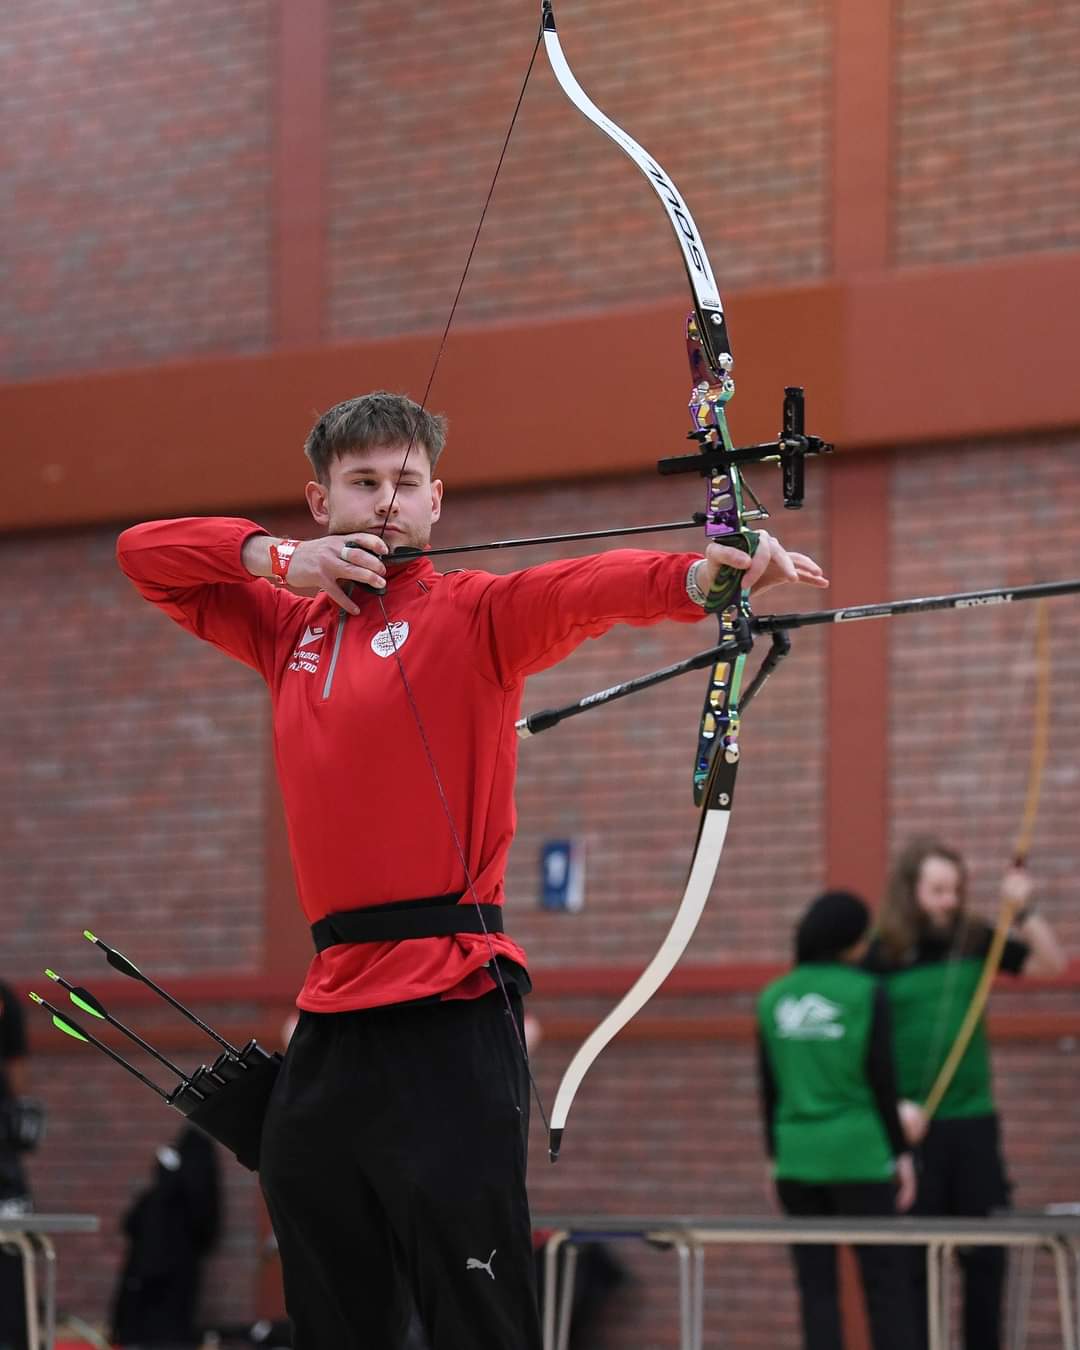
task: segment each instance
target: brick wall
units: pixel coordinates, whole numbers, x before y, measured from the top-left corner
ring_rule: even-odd
[[[88,947],[80,935],[87,926],[118,946],[138,933],[139,960],[165,973],[258,970],[262,951],[264,740],[266,713],[257,676],[200,645],[141,600],[115,566],[113,530],[0,541],[6,596],[0,626],[9,671],[0,689],[6,748],[0,759],[0,881],[5,899],[4,967],[26,978],[48,964],[62,970],[85,964]]]
[[[3,976],[23,982],[48,961],[107,994],[107,975],[77,934],[89,915],[148,968],[184,975],[208,952],[212,969],[257,971],[263,887],[261,798],[266,707],[258,678],[198,644],[138,601],[111,564],[112,530],[59,539],[43,535],[4,544],[5,575],[18,577],[8,649],[45,653],[17,669],[9,689],[21,774],[8,780],[5,818],[15,852],[7,890],[25,893],[5,947]],[[595,1025],[618,995],[555,995],[557,971],[584,965],[635,970],[655,951],[680,892],[693,826],[687,779],[702,679],[696,677],[578,719],[522,747],[519,800],[522,822],[509,873],[513,930],[529,947],[538,981],[534,1009],[547,1033],[534,1059],[540,1089],[548,1105],[580,1024]],[[548,1166],[538,1120],[533,1151],[533,1206],[544,1211],[762,1213],[766,1202],[751,1049],[736,1020],[751,1012],[753,994],[721,992],[662,998],[649,1028],[611,1047],[576,1102],[559,1166]],[[893,804],[896,836],[932,821],[969,849],[983,897],[1000,861],[980,840],[1009,836],[1026,767],[1030,610],[915,617],[894,623]],[[747,719],[736,817],[720,883],[687,959],[694,966],[786,961],[792,920],[822,878],[823,649],[808,631]],[[1072,442],[1031,442],[1016,459],[1012,447],[985,445],[894,458],[894,595],[1067,573],[1073,548]],[[49,1101],[54,1126],[33,1171],[39,1207],[102,1213],[104,1240],[69,1239],[61,1249],[61,1302],[89,1316],[101,1316],[120,1258],[117,1218],[177,1122],[144,1091],[34,1019],[33,1089]],[[995,1059],[1018,1205],[1074,1198],[1078,1165],[1072,1043],[1001,1041]],[[688,508],[686,483],[647,478],[454,497],[452,446],[445,467],[451,484],[441,542],[677,516]],[[1044,909],[1076,950],[1080,938],[1070,899],[1077,721],[1068,707],[1076,606],[1066,599],[1055,604],[1055,729],[1044,814],[1033,864],[1044,885]],[[784,1254],[764,1252],[710,1254],[707,1321],[711,1343],[766,1347],[791,1340],[795,1305]],[[611,634],[531,684],[526,707],[544,706],[695,650],[705,631],[676,627]],[[673,1341],[672,1257],[622,1250],[635,1279],[619,1296],[596,1350],[660,1350]],[[228,1164],[228,1241],[215,1263],[207,1316],[238,1317],[254,1309],[259,1203],[249,1177]],[[579,916],[544,915],[535,909],[540,839],[580,833],[588,845],[587,907]],[[785,539],[825,556],[825,465],[815,465],[806,512],[776,521]],[[273,1035],[286,1009],[223,1004],[199,1011]],[[1074,993],[1017,991],[995,1001],[1001,1012],[1072,1009]],[[171,1026],[169,1015],[141,1009],[129,1019],[141,1029]],[[1016,519],[1039,519],[1040,531],[1010,531],[1009,493],[1017,489]],[[264,520],[272,529],[309,532],[297,512]],[[1031,1344],[1042,1350],[1055,1342],[1043,1307]],[[498,568],[524,564],[525,554],[491,558]],[[65,602],[56,604],[52,577],[66,577]],[[204,1055],[194,1042],[178,1056],[185,1065]],[[112,660],[99,660],[102,632],[110,634]]]
[[[1033,739],[1032,712],[1037,676],[1034,644],[1035,606],[1028,604],[950,614],[913,616],[891,628],[894,679],[891,689],[892,830],[895,844],[915,831],[938,830],[970,859],[974,895],[989,914],[996,910],[996,881],[1008,861],[1021,819]],[[1052,441],[930,449],[898,456],[892,501],[895,548],[892,556],[895,593],[916,595],[1046,580],[1075,574],[1080,532],[1080,480],[1075,437]],[[1068,599],[1050,601],[1051,731],[1039,816],[1029,861],[1046,911],[1074,951],[1080,947],[1080,921],[1071,900],[1075,875],[1071,841],[1080,800],[1080,712],[1073,694],[1080,651],[1080,607]]]
[[[257,0],[195,0],[181,8],[159,0],[129,5],[110,0],[80,0],[57,5],[43,0],[17,0],[5,7],[0,48],[0,120],[5,128],[0,223],[3,240],[3,283],[0,287],[0,379],[147,364],[175,357],[262,349],[268,342],[270,303],[268,272],[273,9]]]
[[[329,331],[336,340],[441,327],[457,285],[535,38],[531,18],[505,2],[455,5],[452,22],[443,10],[339,2],[333,8],[328,160],[329,200]],[[823,274],[827,258],[828,10],[823,4],[774,3],[762,12],[726,0],[710,6],[707,24],[696,11],[568,0],[557,10],[566,57],[592,99],[660,161],[685,195],[725,287],[799,281]],[[552,315],[651,300],[682,292],[685,282],[662,210],[634,165],[570,105],[539,53],[459,311],[463,323]],[[697,81],[718,91],[709,118],[695,109]]]
[[[262,971],[267,897],[282,887],[266,843],[266,704],[258,677],[194,642],[136,598],[114,567],[112,529],[2,540],[5,756],[0,761],[0,877],[5,891],[2,976],[27,984],[48,963],[108,993],[79,930],[90,925],[167,978]],[[14,380],[265,349],[273,342],[281,164],[272,159],[280,110],[274,8],[254,3],[46,5],[18,0],[4,12],[0,109],[7,132],[0,214],[0,378]],[[325,146],[325,264],[322,332],[333,341],[386,337],[442,325],[535,34],[510,7],[460,0],[451,11],[327,0],[329,64]],[[686,193],[727,291],[829,275],[832,177],[832,10],[777,0],[763,12],[720,0],[705,25],[654,5],[630,10],[618,0],[564,0],[559,19],[568,57],[591,96],[660,159]],[[570,723],[521,748],[520,831],[509,871],[512,922],[537,972],[538,1084],[548,1103],[581,1024],[595,1025],[617,996],[555,993],[565,969],[637,970],[657,947],[681,889],[693,831],[688,775],[703,681],[694,677]],[[903,3],[896,44],[894,258],[905,266],[1076,247],[1077,20],[1070,7]],[[751,994],[713,992],[664,996],[645,1029],[610,1048],[576,1104],[559,1167],[549,1168],[537,1122],[532,1180],[536,1211],[759,1213],[766,1204],[751,1051],[743,1029]],[[539,57],[458,317],[464,323],[609,310],[683,292],[665,219],[634,168],[566,103]],[[917,828],[939,828],[969,854],[978,904],[989,909],[1019,813],[1030,743],[1031,608],[901,619],[892,628],[890,807],[894,844]],[[736,813],[719,885],[688,955],[689,965],[721,971],[787,958],[792,921],[825,872],[821,787],[833,751],[825,724],[826,637],[808,631],[747,719]],[[892,462],[892,594],[904,595],[1070,574],[1079,544],[1075,437],[898,451]],[[177,1123],[150,1095],[34,1018],[30,1087],[50,1104],[52,1129],[32,1171],[39,1208],[101,1213],[104,1237],[61,1242],[61,1304],[90,1317],[103,1317],[122,1253],[116,1223]],[[1003,1039],[1021,1012],[1074,1012],[1074,990],[1001,993],[995,1066],[1018,1205],[1077,1198],[1076,1044],[1038,1034]],[[585,482],[455,499],[450,451],[450,505],[440,542],[674,517],[698,504],[684,479]],[[1054,732],[1033,862],[1044,909],[1074,952],[1080,943],[1072,898],[1079,725],[1071,694],[1080,610],[1068,599],[1053,604]],[[767,1251],[709,1255],[708,1341],[747,1347],[792,1343],[796,1307],[784,1254]],[[572,697],[697,649],[706,626],[617,632],[529,684],[528,709]],[[210,1278],[204,1314],[225,1320],[254,1313],[260,1205],[252,1178],[228,1163],[228,1233]],[[659,1350],[674,1342],[670,1255],[626,1251],[632,1273],[595,1350]],[[571,833],[586,841],[588,892],[583,914],[557,917],[534,909],[541,841]],[[828,561],[827,468],[813,464],[807,512],[779,520],[785,539]],[[274,1036],[288,1004],[199,1003],[203,1014]],[[1056,1344],[1047,1286],[1040,1276],[1032,1347]],[[507,397],[542,397],[542,372],[528,370]],[[270,529],[310,533],[298,512],[265,517]],[[495,555],[500,570],[572,550]],[[140,1009],[133,1022],[153,1032],[174,1025],[160,1011]],[[45,382],[40,416],[71,436]],[[188,1065],[205,1053],[192,1039],[176,1053]]]
[[[1072,75],[1080,58],[1080,16],[1075,5],[1007,0],[990,6],[978,0],[903,0],[897,7],[896,65],[895,259],[902,264],[968,261],[1052,249],[1075,249],[1080,243],[1076,204],[1080,186],[1080,92]]]

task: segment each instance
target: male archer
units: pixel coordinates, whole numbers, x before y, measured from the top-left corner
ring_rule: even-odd
[[[531,989],[524,951],[503,931],[504,872],[514,831],[515,728],[525,680],[618,623],[695,622],[720,575],[757,593],[781,582],[826,587],[819,565],[761,531],[755,553],[710,543],[706,555],[619,550],[498,575],[472,569],[440,575],[429,557],[393,564],[392,549],[426,549],[442,510],[443,483],[432,475],[445,441],[445,422],[404,397],[380,392],[342,402],[318,419],[304,446],[314,474],[305,498],[323,537],[300,541],[273,537],[247,519],[201,518],[153,522],[124,531],[117,546],[120,565],[142,595],[191,632],[259,671],[272,693],[274,746],[300,903],[312,928],[315,953],[297,1000],[300,1016],[264,1122],[260,1177],[282,1257],[286,1301],[298,1350],[399,1345],[413,1295],[433,1350],[538,1350],[540,1344],[525,1177],[529,1099],[521,1020],[522,997]]]

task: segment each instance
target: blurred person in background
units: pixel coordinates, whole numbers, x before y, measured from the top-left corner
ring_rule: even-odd
[[[24,1164],[26,1155],[37,1145],[43,1133],[44,1117],[40,1103],[26,1097],[28,1044],[22,1007],[13,990],[0,982],[0,1216],[16,1217],[32,1210],[30,1187]],[[26,1343],[25,1306],[21,1257],[17,1248],[0,1246],[0,1350],[24,1350]]]
[[[530,1082],[522,1029],[522,1000],[531,988],[523,950],[502,932],[503,875],[514,830],[515,725],[525,679],[615,625],[698,621],[715,582],[727,597],[787,581],[827,586],[818,565],[760,532],[754,555],[710,542],[706,556],[626,550],[542,564],[505,576],[467,569],[439,574],[428,557],[388,564],[390,549],[425,550],[442,511],[443,484],[432,475],[445,441],[445,421],[400,395],[378,393],[348,400],[319,417],[304,446],[313,471],[305,499],[323,538],[275,538],[249,519],[199,518],[148,523],[125,531],[118,544],[119,564],[143,596],[182,627],[258,671],[271,689],[274,745],[297,887],[317,950],[297,1002],[301,1012],[265,1118],[259,1173],[280,1250],[286,1302],[299,1350],[356,1345],[396,1347],[404,1335],[412,1296],[433,1350],[538,1350],[541,1340],[525,1179]]]
[[[116,1346],[191,1347],[199,1345],[198,1306],[204,1264],[218,1240],[221,1224],[221,1200],[218,1157],[214,1143],[194,1127],[185,1124],[172,1144],[156,1150],[152,1184],[138,1195],[121,1222],[129,1248],[113,1299],[112,1338]]]
[[[968,911],[967,872],[961,855],[935,837],[913,839],[897,856],[888,883],[866,969],[885,975],[893,1018],[893,1034],[903,1118],[909,1141],[917,1145],[918,1196],[914,1212],[923,1216],[982,1217],[1009,1207],[1011,1189],[1002,1156],[999,1121],[993,1097],[989,1046],[983,1014],[933,1118],[928,1122],[920,1108],[950,1050],[974,995],[993,936],[993,925]],[[1067,962],[1049,923],[1037,913],[1032,879],[1024,868],[1013,866],[1002,879],[1002,902],[1013,908],[1013,932],[1004,945],[999,968],[1009,975],[1052,976],[1061,973]],[[1005,1253],[1002,1248],[974,1247],[959,1251],[964,1277],[963,1321],[966,1350],[996,1350],[1000,1346]],[[909,1263],[917,1299],[925,1306],[927,1273],[922,1259]],[[920,1322],[921,1344],[925,1344],[926,1321]]]
[[[765,988],[758,1001],[759,1071],[766,1146],[780,1204],[790,1217],[887,1217],[910,1209],[915,1197],[914,1165],[898,1114],[888,1004],[882,983],[858,967],[869,946],[870,911],[862,899],[845,891],[829,891],[814,899],[796,927],[794,969]],[[901,1248],[865,1246],[855,1248],[861,1271],[874,1350],[909,1350],[914,1342],[916,1313]],[[835,1246],[792,1244],[792,1256],[797,1272],[805,1350],[843,1350]]]

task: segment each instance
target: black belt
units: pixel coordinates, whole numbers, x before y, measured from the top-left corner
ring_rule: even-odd
[[[461,933],[500,933],[504,930],[502,906],[487,904],[459,904],[464,892],[360,908],[332,913],[312,924],[311,931],[317,953],[337,944],[404,940]]]

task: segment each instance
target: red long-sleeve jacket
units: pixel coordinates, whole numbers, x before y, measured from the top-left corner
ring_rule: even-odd
[[[142,595],[185,628],[260,672],[272,695],[274,748],[300,902],[309,923],[337,910],[466,891],[467,881],[376,598],[354,593],[362,614],[345,617],[325,594],[306,600],[249,574],[240,560],[243,542],[262,527],[241,518],[191,518],[147,523],[124,531],[117,546],[120,566]],[[583,641],[621,622],[645,626],[668,618],[691,623],[704,615],[687,597],[684,578],[694,556],[624,550],[554,563],[502,576],[472,570],[440,575],[428,558],[389,571],[385,602],[410,688],[480,902],[502,904],[505,866],[515,827],[516,721],[525,677],[557,663]],[[494,987],[483,968],[492,956],[488,938],[479,933],[333,946],[314,956],[297,1004],[311,1011],[342,1011],[431,996],[472,997]],[[496,951],[524,965],[525,954],[508,936],[490,935]]]

